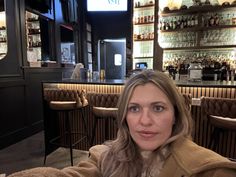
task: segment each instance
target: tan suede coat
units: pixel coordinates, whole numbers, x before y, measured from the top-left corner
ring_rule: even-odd
[[[171,154],[166,161],[158,177],[236,177],[236,163],[232,162],[225,158],[209,150],[204,148],[197,145],[191,141],[183,138],[172,144],[170,150]],[[63,168],[65,169],[60,170],[48,167],[42,167],[21,171],[13,174],[8,177],[102,177],[97,166],[97,162],[102,152],[108,149],[108,147],[104,145],[96,145],[89,150],[91,155],[89,159],[78,164],[78,166]]]

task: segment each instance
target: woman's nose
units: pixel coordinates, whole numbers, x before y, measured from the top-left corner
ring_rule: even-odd
[[[144,125],[147,126],[145,125],[150,125],[152,121],[150,115],[150,111],[148,109],[144,109],[143,108],[142,113],[140,116],[140,124]]]

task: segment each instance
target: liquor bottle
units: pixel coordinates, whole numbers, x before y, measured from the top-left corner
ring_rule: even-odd
[[[177,23],[176,28],[179,29],[180,27],[181,22],[180,17],[177,21]]]
[[[218,14],[216,12],[214,19],[215,25],[218,26],[219,24],[219,19],[220,21]]]
[[[165,30],[169,30],[170,28],[169,22],[167,20]]]
[[[191,26],[194,27],[195,25],[195,18],[193,14],[191,21]]]
[[[161,19],[160,20],[159,25],[159,29],[162,30],[163,30],[163,23]]]
[[[231,25],[231,21],[230,14],[227,14],[226,24],[224,25]]]
[[[187,21],[187,27],[191,27],[191,16],[188,16]]]
[[[173,29],[174,24],[173,20],[171,20],[169,26],[170,24],[170,29]]]
[[[213,16],[212,14],[209,20],[209,26],[214,26],[215,21]]]
[[[222,81],[226,79],[227,72],[226,65],[223,63],[222,62],[222,66],[220,70],[220,81]]]
[[[177,68],[175,75],[175,81],[178,81],[179,79],[179,70]]]
[[[197,26],[198,26],[198,17],[196,15],[194,25]]]
[[[184,27],[184,19],[182,15],[180,23],[180,28],[183,29]]]
[[[174,17],[173,25],[173,29],[176,29],[177,27],[177,19],[178,18]]]
[[[231,82],[234,82],[235,78],[235,70],[233,68],[231,71]]]

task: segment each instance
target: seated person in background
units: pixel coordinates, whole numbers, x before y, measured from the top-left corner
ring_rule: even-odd
[[[145,70],[131,77],[127,82],[119,99],[117,118],[119,128],[117,138],[113,141],[108,141],[101,145],[97,145],[90,148],[90,157],[86,160],[73,167],[68,167],[61,170],[48,167],[41,167],[18,172],[11,175],[9,177],[28,176],[46,176],[75,177],[236,177],[236,163],[232,162],[226,158],[219,155],[212,151],[197,145],[191,139],[192,125],[192,121],[190,113],[186,108],[183,98],[172,81],[163,73],[157,71]]]

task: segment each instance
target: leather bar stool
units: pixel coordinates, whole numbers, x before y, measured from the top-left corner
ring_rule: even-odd
[[[210,139],[208,142],[207,147],[212,149],[216,151],[219,148],[221,136],[223,137],[224,133],[227,132],[232,131],[236,132],[236,99],[223,98],[203,97],[201,99],[202,112],[202,116],[206,116],[205,117],[209,122],[213,129],[213,131],[209,130],[210,134]]]
[[[93,109],[94,118],[95,118],[92,130],[92,135],[90,144],[93,144],[94,143],[94,139],[96,135],[96,131],[98,122],[98,120],[105,119],[105,140],[108,140],[109,138],[109,132],[108,127],[109,129],[108,119],[113,119],[115,122],[116,116],[116,115],[118,108],[102,107],[98,107],[94,106]]]
[[[226,131],[232,130],[230,131],[236,131],[236,116],[235,114],[235,118],[223,117],[222,116],[208,115],[209,120],[210,122],[214,127],[214,129],[211,136],[209,145],[208,146],[209,148],[213,147],[214,150],[216,150],[218,145],[219,145],[219,140],[220,134],[222,134]]]
[[[78,99],[77,94],[81,94],[76,91],[72,90],[57,90],[56,93],[52,93],[53,95],[57,95],[62,98],[56,98],[56,101],[52,100],[53,101],[49,101],[49,107],[52,111],[56,112],[58,122],[61,129],[64,129],[62,133],[61,131],[58,136],[54,137],[48,141],[50,144],[55,145],[59,147],[65,147],[70,149],[70,154],[71,166],[73,166],[73,148],[80,142],[87,138],[89,141],[90,139],[89,134],[88,134],[87,130],[87,125],[83,111],[84,108],[88,106],[88,102],[81,104],[81,102],[78,103]],[[79,111],[79,116],[80,114],[83,122],[82,123],[85,129],[85,132],[73,132],[72,130],[73,116],[73,112],[76,112],[74,111]],[[79,139],[74,140],[73,136],[75,135],[79,135]],[[46,155],[45,153],[44,164],[46,163]],[[58,102],[58,99],[62,99],[60,100]]]
[[[90,144],[93,145],[97,133],[98,121],[100,121],[104,120],[105,122],[104,126],[105,128],[105,140],[108,140],[113,132],[109,132],[109,128],[110,124],[109,123],[111,120],[115,122],[113,123],[116,123],[116,115],[118,108],[116,107],[119,97],[120,94],[108,93],[88,93],[88,97],[89,103],[92,109],[91,108],[94,119],[94,122],[92,127],[92,131],[91,140]]]

